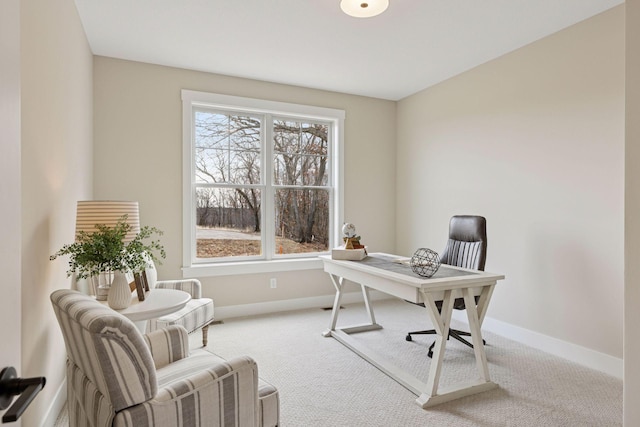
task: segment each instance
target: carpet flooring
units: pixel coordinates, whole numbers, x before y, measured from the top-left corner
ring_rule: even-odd
[[[325,338],[320,333],[329,326],[330,312],[319,308],[258,316],[230,319],[209,328],[209,349],[225,358],[248,354],[257,361],[261,377],[278,388],[281,402],[281,425],[285,427],[338,426],[357,427],[361,426],[400,427],[423,426],[489,427],[500,426],[622,426],[622,380],[493,334],[483,332],[491,379],[499,385],[497,389],[442,404],[428,410],[421,409],[415,402],[416,396],[332,338]],[[417,335],[411,343],[405,340],[406,331],[429,328],[429,321],[424,309],[396,299],[373,301],[377,322],[384,326],[382,330],[351,335],[401,368],[426,382],[431,360],[425,354],[434,337]],[[475,377],[475,360],[472,350],[451,339],[447,344],[440,386]],[[362,304],[350,304],[341,309],[338,326],[366,322],[366,315]],[[193,349],[201,344],[201,335],[193,334],[189,339]],[[55,426],[62,427],[69,425],[64,410]],[[463,330],[465,325],[454,322],[452,326]]]

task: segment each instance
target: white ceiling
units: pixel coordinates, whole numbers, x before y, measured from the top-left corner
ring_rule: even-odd
[[[345,15],[340,8],[340,0],[75,0],[93,54],[241,77],[393,100],[398,100],[624,2],[624,0],[391,0],[386,12],[374,18],[355,18]]]

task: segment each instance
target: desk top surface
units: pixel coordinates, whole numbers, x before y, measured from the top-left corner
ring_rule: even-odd
[[[413,272],[408,263],[410,258],[384,253],[371,253],[361,261],[344,260],[333,260],[330,255],[320,256],[325,265],[325,271],[340,269],[345,273],[350,270],[382,277],[417,288],[438,287],[438,284],[445,284],[450,287],[453,282],[465,283],[495,281],[504,279],[503,275],[451,266],[442,264],[436,273],[430,278],[423,277]]]
[[[422,278],[417,273],[413,272],[409,264],[410,258],[402,257],[380,253],[374,253],[359,261],[353,261],[374,267],[413,277]],[[480,272],[475,271],[459,269],[443,264],[441,264],[436,272],[429,278],[433,279],[472,275],[476,275]]]

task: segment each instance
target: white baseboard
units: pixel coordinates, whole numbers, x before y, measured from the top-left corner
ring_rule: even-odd
[[[65,404],[67,400],[67,387],[66,378],[64,378],[56,393],[50,406],[40,426],[41,427],[54,427],[57,419]]]
[[[615,357],[513,325],[491,318],[485,317],[482,328],[485,330],[526,345],[621,379],[623,378],[623,359]],[[303,309],[314,308],[332,307],[334,300],[334,295],[321,296],[232,306],[216,307],[215,312],[216,321],[236,317],[240,317]],[[344,294],[341,303],[346,304],[362,302],[362,293],[357,291]],[[372,300],[378,300],[391,298],[389,295],[375,291],[371,291],[370,296]],[[454,310],[453,319],[467,323],[466,312]]]
[[[599,352],[574,344],[491,318],[486,316],[482,325],[482,329],[534,348],[610,375],[623,380],[623,360],[607,354]],[[466,312],[453,310],[453,319],[468,324]]]

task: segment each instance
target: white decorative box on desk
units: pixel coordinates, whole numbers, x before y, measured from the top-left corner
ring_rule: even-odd
[[[346,249],[342,247],[332,249],[331,255],[332,259],[339,260],[360,260],[364,259],[367,255],[366,248],[354,249]]]

